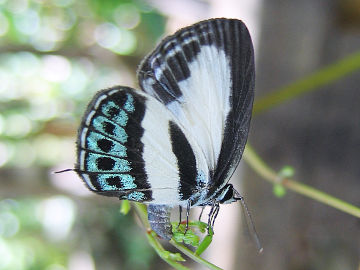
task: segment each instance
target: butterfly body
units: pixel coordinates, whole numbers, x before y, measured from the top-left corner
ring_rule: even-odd
[[[100,91],[90,103],[81,123],[77,142],[78,156],[75,169],[90,190],[100,194],[149,204],[149,220],[152,227],[159,235],[167,239],[172,236],[169,230],[169,208],[174,207],[217,206],[221,203],[229,203],[236,200],[237,193],[228,182],[240,160],[247,139],[252,109],[254,82],[254,64],[252,43],[245,25],[240,20],[224,19],[210,19],[180,30],[160,43],[155,50],[144,59],[138,71],[139,83],[142,91],[120,86]]]

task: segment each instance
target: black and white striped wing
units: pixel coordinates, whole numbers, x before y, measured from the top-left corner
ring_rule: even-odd
[[[210,19],[182,29],[162,41],[152,53],[145,58],[138,71],[139,82],[142,90],[153,96],[164,105],[177,121],[191,147],[188,156],[195,152],[200,150],[199,156],[206,161],[206,167],[193,164],[186,160],[178,160],[181,193],[184,199],[188,198],[198,191],[201,185],[205,185],[210,193],[221,187],[226,183],[240,161],[246,142],[249,129],[254,93],[254,55],[251,39],[246,27],[241,21],[233,19]],[[181,148],[184,141],[175,137],[174,145]],[[202,171],[195,171],[200,167]],[[192,170],[191,174],[187,173]]]

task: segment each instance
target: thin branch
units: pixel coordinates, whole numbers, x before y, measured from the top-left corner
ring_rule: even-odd
[[[184,246],[176,242],[172,239],[171,241],[170,239],[170,244],[171,244],[179,250],[198,263],[203,265],[210,269],[215,270],[222,270],[222,268],[220,268],[213,264],[205,260],[199,256],[195,254],[190,250]]]
[[[283,103],[288,100],[293,99],[299,96],[308,92],[319,90],[324,86],[342,78],[360,69],[360,52],[356,52],[334,63],[323,68],[308,76],[268,94],[260,98],[255,102],[254,106],[253,115],[261,113],[279,104]]]
[[[167,252],[156,238],[156,235],[154,238],[154,235],[148,232],[147,237],[150,244],[161,258],[165,261],[170,265],[176,269],[181,270],[190,270],[190,269],[177,262],[174,261],[163,255]]]
[[[150,232],[150,226],[148,222],[147,215],[147,210],[145,205],[143,204],[138,203],[134,203],[136,211],[140,219],[143,224],[144,228],[146,228],[148,232],[147,233],[148,242],[149,242],[159,256],[161,258],[170,265],[176,269],[181,270],[190,270],[190,269],[175,261],[166,256],[167,252],[163,247],[156,237],[155,235]]]
[[[249,144],[247,144],[244,153],[244,158],[251,168],[266,180],[274,184],[281,184],[285,187],[293,191],[315,200],[323,203],[344,212],[354,216],[360,218],[360,208],[350,204],[326,193],[306,185],[298,182],[292,179],[286,179],[288,178],[281,179],[277,173],[273,170],[260,158]]]

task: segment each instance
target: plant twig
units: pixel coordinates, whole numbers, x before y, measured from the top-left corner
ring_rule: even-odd
[[[213,264],[205,260],[199,256],[194,253],[190,250],[184,246],[176,242],[172,239],[171,241],[170,239],[170,244],[171,244],[179,250],[195,261],[205,266],[210,269],[215,270],[222,270],[222,268],[220,268]]]
[[[328,205],[337,209],[344,212],[354,216],[360,218],[360,208],[350,204],[326,193],[304,184],[298,182],[292,179],[284,178],[286,179],[279,179],[279,175],[273,170],[260,158],[249,144],[247,144],[244,153],[243,157],[252,169],[265,179],[270,182],[277,184],[281,184],[285,187],[291,190],[308,197]]]
[[[150,244],[161,258],[176,269],[184,270],[188,270],[190,269],[177,262],[167,257],[168,251],[166,251],[158,240],[155,234],[151,233],[147,233],[147,237]],[[172,239],[170,243],[193,260],[206,267],[213,270],[223,270],[207,261],[202,258],[184,246],[176,242]],[[145,228],[150,228],[147,218],[147,210],[145,205],[138,203],[134,203],[136,211],[143,224]]]
[[[154,234],[153,234],[149,232],[147,234],[148,243],[149,242],[159,256],[161,258],[166,262],[173,267],[178,270],[190,270],[190,269],[177,262],[173,260],[167,256],[167,252],[163,247]],[[143,204],[138,203],[134,203],[136,211],[139,217],[145,228],[150,228],[150,226],[147,219],[147,210],[145,205]]]
[[[165,261],[170,265],[176,269],[181,270],[191,270],[187,267],[183,266],[183,265],[168,258],[166,257],[168,256],[164,256],[167,252],[156,238],[156,235],[154,238],[154,235],[148,232],[147,237],[150,244],[161,258]]]
[[[355,71],[360,69],[360,52],[356,52],[344,58],[333,64],[329,65],[322,69],[321,69],[310,75],[297,81],[259,98],[254,104],[253,115],[261,113],[275,106],[288,100],[311,91],[320,90],[322,86],[329,84],[344,77],[345,76],[350,74]]]

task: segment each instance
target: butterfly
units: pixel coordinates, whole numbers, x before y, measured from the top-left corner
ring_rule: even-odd
[[[141,63],[137,73],[141,91],[125,86],[116,86],[99,92],[93,97],[84,115],[78,132],[77,145],[77,162],[74,169],[90,190],[101,195],[117,197],[121,200],[129,200],[148,204],[148,218],[152,229],[161,237],[168,240],[172,237],[170,218],[170,208],[177,206],[187,208],[187,221],[190,208],[211,206],[208,223],[213,225],[221,204],[230,203],[243,199],[229,182],[240,160],[248,137],[254,94],[254,53],[251,38],[244,22],[234,19],[218,18],[202,21],[179,30],[174,34],[165,38]]]

